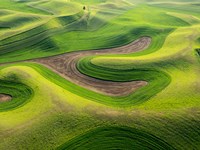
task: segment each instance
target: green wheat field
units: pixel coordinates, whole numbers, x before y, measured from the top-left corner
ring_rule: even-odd
[[[0,150],[200,150],[200,0],[0,0]]]

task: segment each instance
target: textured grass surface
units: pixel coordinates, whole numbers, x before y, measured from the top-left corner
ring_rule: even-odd
[[[54,55],[69,52],[116,47],[127,44],[143,36],[148,36],[152,38],[152,43],[146,50],[128,55],[106,55],[85,57],[79,61],[77,67],[82,73],[99,79],[119,82],[123,81],[142,80],[148,81],[148,85],[125,97],[112,97],[96,93],[68,81],[46,67],[34,63],[22,62],[5,65],[0,67],[0,93],[8,94],[13,97],[12,101],[0,103],[0,149],[4,150],[45,149],[115,149],[177,149],[184,150],[193,149],[198,150],[200,146],[200,136],[199,96],[200,84],[198,75],[200,71],[199,67],[200,63],[198,53],[200,46],[200,20],[198,0],[189,1],[183,0],[178,0],[171,2],[164,0],[141,1],[135,0],[73,0],[69,1],[59,0],[46,1],[2,0],[0,4],[0,63],[10,62]],[[82,10],[85,5],[87,10]]]
[[[144,150],[149,149],[162,150],[170,149],[168,150],[175,149],[170,146],[170,145],[158,138],[152,135],[139,130],[134,129],[125,127],[109,127],[105,128],[99,128],[89,132],[81,136],[75,138],[59,147],[58,150],[68,150],[75,149],[79,150],[79,149],[83,150],[94,149],[108,149],[106,150],[113,149],[128,149],[132,150],[133,149]]]
[[[20,2],[7,0],[2,0],[1,3],[0,9],[6,9],[18,11],[31,13],[44,14],[49,14],[44,11],[29,7],[26,3],[22,3],[19,1]]]
[[[30,3],[30,6],[34,8],[36,8],[40,10],[42,10],[48,13],[56,15],[71,15],[76,13],[80,11],[81,7],[78,3],[66,2],[68,1],[62,0],[56,0],[52,1],[41,1]]]
[[[147,70],[143,69],[137,70],[128,70],[123,73],[125,74],[122,74],[116,70],[107,70],[107,72],[104,72],[104,77],[102,74],[101,76],[104,80],[117,81],[117,82],[122,81],[144,80],[149,82],[150,83],[146,86],[127,96],[121,97],[111,97],[93,92],[81,87],[74,84],[61,77],[55,73],[48,69],[40,65],[36,64],[20,64],[23,65],[28,66],[37,70],[43,76],[52,82],[73,93],[83,97],[92,101],[98,102],[104,104],[117,107],[131,107],[135,105],[135,104],[139,104],[144,102],[166,87],[170,82],[170,77],[166,74],[160,71],[152,70]],[[99,79],[99,74],[101,70],[99,68],[99,72],[96,72],[96,75],[92,75],[98,77]],[[123,77],[126,76],[126,78]]]
[[[168,15],[162,10],[160,9],[149,12],[151,8],[150,6],[142,5],[137,6],[133,10],[131,7],[123,6],[124,9],[120,10],[119,6],[114,9],[109,7],[105,5],[101,6],[94,7],[90,7],[89,17],[85,11],[85,17],[81,19],[76,19],[77,21],[63,28],[57,24],[63,24],[63,18],[71,18],[66,16],[56,18],[56,20],[48,22],[42,26],[43,30],[43,33],[36,31],[42,27],[35,27],[35,32],[33,29],[29,31],[23,32],[2,41],[5,45],[0,47],[1,54],[3,54],[0,61],[3,62],[8,61],[21,60],[30,58],[41,57],[77,50],[98,49],[111,47],[115,47],[127,44],[136,39],[142,36],[150,36],[155,37],[155,41],[152,47],[161,45],[167,35],[175,28],[179,26],[186,26],[190,24],[176,17]],[[163,16],[161,21],[159,23],[158,16]],[[158,37],[161,44],[156,44]],[[45,45],[53,45],[47,48]],[[145,18],[141,18],[140,16],[146,16]],[[166,22],[171,22],[171,24],[166,24]],[[34,36],[31,33],[34,31]],[[153,50],[151,47],[151,53]],[[151,21],[148,19],[151,18]],[[12,53],[9,52],[12,50]]]
[[[117,106],[129,106],[142,103],[149,99],[156,94],[162,90],[169,84],[171,79],[169,75],[163,72],[157,70],[144,68],[125,70],[121,70],[102,67],[94,66],[94,65],[90,63],[91,58],[86,58],[88,59],[83,59],[79,62],[78,67],[79,71],[83,73],[84,74],[100,79],[104,80],[121,82],[124,81],[140,81],[140,80],[149,82],[148,83],[148,85],[139,89],[135,92],[126,97],[119,98],[119,99],[115,98],[111,99],[111,100],[103,98],[100,99],[100,103],[101,102],[109,104],[113,104],[112,103]]]
[[[189,148],[193,148],[198,146],[198,125],[198,113],[194,113],[199,110],[191,110],[187,108],[183,108],[184,112],[188,112],[187,115],[180,111],[175,111],[176,115],[172,117],[170,114],[174,112],[174,108],[178,105],[174,103],[172,108],[171,103],[166,103],[162,102],[162,107],[159,105],[152,105],[145,103],[139,107],[126,111],[122,109],[112,109],[103,105],[99,105],[98,103],[94,103],[72,93],[53,83],[52,84],[53,79],[49,80],[50,76],[46,77],[42,74],[38,74],[37,70],[34,70],[21,64],[21,65],[11,66],[4,69],[0,74],[5,76],[11,72],[16,74],[19,78],[23,79],[23,82],[35,90],[35,94],[32,100],[22,107],[15,110],[1,113],[1,131],[5,131],[1,136],[5,134],[13,136],[7,136],[3,142],[1,142],[1,149],[10,148],[24,149],[29,148],[34,149],[38,148],[49,149],[63,144],[66,140],[85,132],[93,127],[104,125],[121,124],[133,126],[138,126],[139,129],[143,128],[168,142],[179,149],[184,147]],[[161,100],[152,99],[153,103],[159,102]],[[22,131],[16,131],[16,127],[20,128],[23,127]],[[35,142],[39,143],[43,140],[43,144],[35,145]],[[27,124],[24,129],[24,124],[31,121],[31,124]],[[16,133],[8,133],[7,130],[12,131]],[[160,110],[163,114],[159,114]],[[164,129],[160,130],[164,125]],[[191,131],[187,131],[189,127]],[[15,143],[14,145],[7,143]],[[168,136],[172,137],[174,138],[168,138]],[[190,140],[195,141],[191,143]],[[34,139],[34,143],[31,143]]]
[[[1,87],[0,93],[2,93],[7,94],[12,96],[12,100],[8,102],[2,103],[0,103],[0,112],[5,111],[7,111],[19,108],[20,107],[23,105],[24,105],[29,101],[30,101],[33,94],[33,90],[27,86],[23,84],[17,83],[16,81],[12,81],[0,80],[0,89]]]

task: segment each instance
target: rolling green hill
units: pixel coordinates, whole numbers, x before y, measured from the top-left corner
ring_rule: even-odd
[[[118,149],[122,150],[135,149],[159,150],[163,149],[200,150],[200,93],[200,83],[199,79],[200,67],[200,0],[177,0],[173,1],[165,0],[62,0],[0,0],[0,139],[0,150],[49,150],[53,149],[68,150],[87,150]],[[6,95],[12,98],[7,100]]]

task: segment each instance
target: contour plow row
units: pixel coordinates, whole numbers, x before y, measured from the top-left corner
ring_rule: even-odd
[[[24,105],[30,100],[33,95],[33,90],[29,87],[19,82],[18,82],[4,78],[2,79],[0,79],[0,84],[1,82],[0,88],[1,86],[0,93],[1,93],[0,98],[1,105],[0,106],[0,112],[7,111],[14,109],[15,109]]]
[[[134,89],[137,89],[137,87],[143,86],[147,84],[145,81],[141,81],[121,83],[112,82],[100,80],[86,76],[78,71],[77,66],[76,66],[78,61],[83,57],[84,57],[92,55],[109,54],[113,54],[111,53],[118,54],[116,53],[122,54],[134,52],[144,49],[150,44],[150,38],[142,38],[130,44],[123,47],[110,49],[102,50],[96,50],[80,52],[75,52],[73,53],[56,56],[45,58],[34,60],[36,62],[43,64],[48,67],[53,69],[61,75],[76,84],[83,85],[81,86],[86,87],[91,90],[98,91],[103,94],[114,96],[118,96],[129,95],[129,93],[132,93]]]
[[[58,150],[77,149],[77,150],[81,149],[133,149],[137,149],[141,150],[148,149],[154,149],[167,150],[165,149],[173,150],[174,148],[172,147],[167,143],[156,137],[155,136],[140,130],[137,130],[133,128],[123,127],[101,127],[103,128],[98,128],[94,130],[92,130],[86,133],[67,142],[61,146],[57,148]]]
[[[150,69],[143,68],[139,69],[128,70],[124,71],[125,75],[117,70],[103,70],[103,72],[98,75],[98,70],[101,71],[101,69],[96,70],[91,68],[87,61],[82,61],[77,68],[77,63],[79,59],[83,57],[96,55],[115,54],[126,54],[136,52],[146,48],[149,46],[151,39],[147,37],[145,37],[131,43],[128,45],[122,47],[110,49],[86,51],[82,52],[77,52],[44,58],[37,59],[28,61],[32,62],[36,62],[44,65],[51,69],[69,81],[92,91],[90,97],[86,96],[84,97],[103,103],[118,106],[124,106],[129,107],[135,104],[141,103],[147,100],[154,95],[160,91],[168,85],[170,81],[170,76],[165,73],[161,71]],[[78,69],[87,71],[95,74],[90,77],[81,73]],[[95,96],[95,92],[99,93],[99,97]],[[104,80],[99,80],[98,78],[102,78]],[[73,92],[77,94],[80,92]],[[79,96],[83,95],[81,92]]]
[[[181,2],[174,3],[152,2],[139,3],[135,0],[93,0],[89,1],[81,0],[62,1],[54,0],[48,1],[38,0],[34,2],[21,0],[15,1],[3,0],[0,13],[0,63],[0,138],[4,139],[0,143],[0,150],[9,149],[56,149],[61,150],[118,149],[122,150],[127,149],[153,149],[157,150],[174,149],[199,149],[200,144],[200,128],[199,97],[200,83],[198,75],[199,71],[200,27],[200,17],[197,3]],[[194,8],[190,10],[186,6]],[[20,11],[23,7],[27,9]]]

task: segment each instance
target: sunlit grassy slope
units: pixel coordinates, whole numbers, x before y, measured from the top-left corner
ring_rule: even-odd
[[[18,150],[31,149],[35,150],[66,149],[171,149],[199,150],[200,145],[200,104],[199,100],[200,96],[199,68],[200,64],[199,52],[200,46],[200,3],[196,0],[191,1],[181,0],[171,1],[161,0],[157,1],[119,0],[51,0],[47,1],[39,0],[34,1],[28,0],[0,0],[0,93],[8,94],[13,97],[12,101],[0,103],[0,150]],[[146,50],[135,53],[123,55],[105,55],[84,57],[78,62],[77,67],[81,73],[100,79],[119,82],[124,81],[143,80],[147,81],[148,85],[124,97],[114,97],[96,93],[85,88],[70,82],[49,69],[39,64],[18,61],[41,57],[45,57],[68,52],[90,50],[117,47],[127,44],[143,36],[147,36],[152,38],[151,44]],[[11,64],[2,64],[9,61]]]

